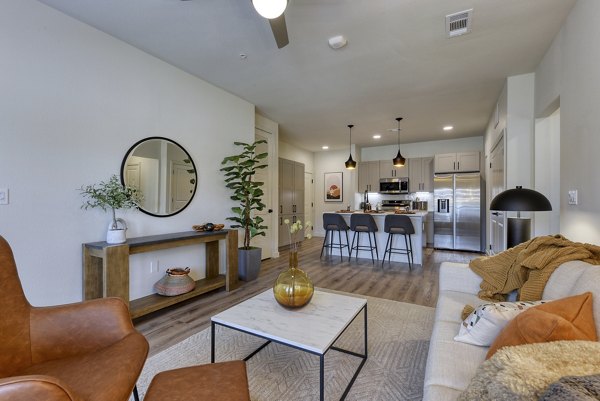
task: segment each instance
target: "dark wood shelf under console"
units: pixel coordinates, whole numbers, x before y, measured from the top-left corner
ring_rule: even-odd
[[[222,230],[211,232],[197,232],[193,231],[132,238],[121,244],[109,244],[105,242],[96,242],[83,244],[83,300],[114,296],[122,298],[129,306],[132,318],[139,317],[213,290],[224,287],[228,292],[238,287],[238,261],[237,254],[238,242],[236,230]],[[154,294],[129,302],[129,255],[204,243],[206,250],[206,278],[196,281],[196,288],[188,293],[172,297],[167,297]],[[219,240],[226,240],[226,275],[219,274]]]

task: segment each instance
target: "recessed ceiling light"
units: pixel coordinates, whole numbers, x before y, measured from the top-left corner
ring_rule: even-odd
[[[347,40],[343,35],[340,35],[329,38],[328,42],[330,47],[335,50],[339,49],[347,45]]]
[[[379,134],[375,134],[374,136],[373,134],[373,139],[380,139],[381,137],[381,135]]]
[[[323,148],[321,149],[325,150],[329,149],[329,146],[325,145],[321,147]]]
[[[449,126],[444,126],[443,129],[445,131],[449,131],[453,130],[453,126],[447,125]]]

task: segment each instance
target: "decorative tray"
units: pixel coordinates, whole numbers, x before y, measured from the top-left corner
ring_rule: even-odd
[[[192,229],[198,232],[213,231],[219,231],[223,229],[225,225],[223,224],[203,223],[205,224],[198,225],[194,225],[193,224]]]

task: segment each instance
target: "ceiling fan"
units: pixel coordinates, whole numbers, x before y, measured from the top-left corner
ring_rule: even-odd
[[[269,20],[270,25],[278,48],[280,49],[286,46],[289,42],[284,12],[287,6],[288,0],[252,0],[253,5],[257,12],[263,17]]]

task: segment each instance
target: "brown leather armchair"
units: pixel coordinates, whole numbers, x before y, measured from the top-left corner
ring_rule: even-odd
[[[126,401],[131,394],[148,354],[148,344],[145,338],[133,328],[127,305],[119,298],[108,298],[52,307],[32,307],[27,301],[20,282],[11,248],[4,238],[0,236],[0,401],[68,401]]]

